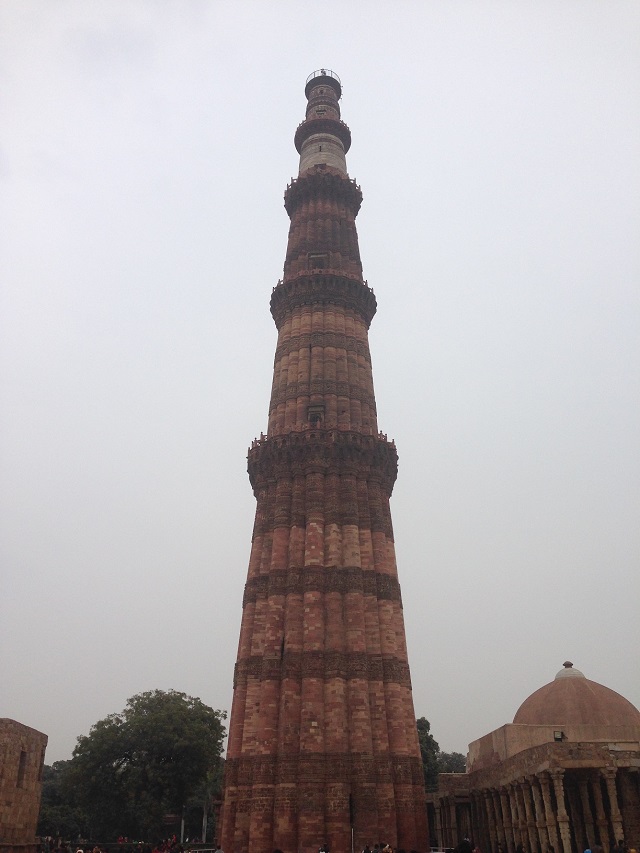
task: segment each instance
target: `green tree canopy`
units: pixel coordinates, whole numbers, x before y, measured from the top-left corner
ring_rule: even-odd
[[[417,721],[418,738],[420,747],[425,782],[425,786],[428,791],[434,790],[437,786],[437,779],[438,771],[437,758],[439,751],[439,746],[430,732],[430,723],[425,717],[421,717]]]
[[[88,814],[90,835],[105,841],[114,839],[120,834],[139,839],[153,840],[163,833],[163,816],[169,813],[180,814],[183,807],[216,767],[224,740],[226,712],[214,710],[197,699],[180,692],[155,690],[133,696],[121,713],[111,715],[93,725],[88,736],[80,736],[65,776],[65,783],[71,796]]]
[[[458,773],[465,772],[466,766],[465,756],[457,752],[446,753],[440,750],[439,745],[430,732],[430,723],[424,716],[416,720],[425,782],[426,791],[434,791],[437,787],[439,773]]]
[[[466,770],[466,759],[464,755],[458,752],[444,752],[440,751],[437,757],[438,773],[464,773]]]
[[[41,804],[37,832],[40,836],[59,836],[69,839],[74,839],[85,834],[86,816],[69,798],[65,783],[65,777],[71,761],[59,761],[50,766],[45,764],[43,772]]]

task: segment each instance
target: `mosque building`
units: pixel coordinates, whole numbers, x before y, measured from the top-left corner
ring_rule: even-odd
[[[567,660],[554,680],[532,693],[519,707],[512,722],[492,731],[469,745],[466,774],[439,774],[438,790],[426,796],[432,847],[454,847],[467,836],[485,851],[511,851],[521,846],[531,853],[579,853],[599,844],[606,853],[622,838],[630,849],[640,845],[640,712],[620,694],[588,678]]]

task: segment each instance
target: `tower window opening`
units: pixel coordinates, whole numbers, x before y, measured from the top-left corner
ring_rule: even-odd
[[[308,406],[308,421],[312,427],[320,426],[324,420],[325,409],[324,404],[313,404]]]
[[[329,264],[328,263],[329,258],[327,253],[310,253],[308,256],[308,261],[309,269],[323,269],[328,268]]]

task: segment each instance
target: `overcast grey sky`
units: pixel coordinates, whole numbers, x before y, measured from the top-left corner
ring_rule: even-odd
[[[48,763],[70,757],[77,737],[140,690],[175,688],[228,710],[255,505],[246,473],[246,446],[266,425],[276,333],[267,305],[283,267],[288,225],[281,194],[299,165],[292,139],[305,110],[304,82],[314,68],[331,67],[343,80],[342,112],[354,138],[347,165],[365,193],[358,225],[364,271],[379,300],[370,335],[380,427],[397,442],[401,470],[391,503],[417,713],[427,717],[442,748],[465,752],[468,742],[511,720],[521,702],[559,670],[564,659],[640,706],[640,238],[640,3],[613,0],[361,2],[56,1],[4,0],[0,5],[0,216],[1,500],[0,712],[49,734]]]

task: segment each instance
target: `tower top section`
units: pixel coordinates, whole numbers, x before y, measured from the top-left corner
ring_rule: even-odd
[[[305,88],[305,95],[309,99],[311,89],[322,82],[322,84],[332,86],[336,91],[338,100],[341,96],[341,83],[340,79],[336,73],[330,70],[323,68],[312,72],[307,78]]]
[[[351,145],[351,135],[348,126],[341,121],[339,102],[342,92],[341,82],[337,74],[327,69],[320,69],[313,72],[308,76],[305,87],[305,94],[308,100],[305,119],[297,128],[294,139],[295,146],[300,155],[299,175],[303,174],[315,166],[322,164],[336,169],[346,177],[347,173],[345,156]]]

